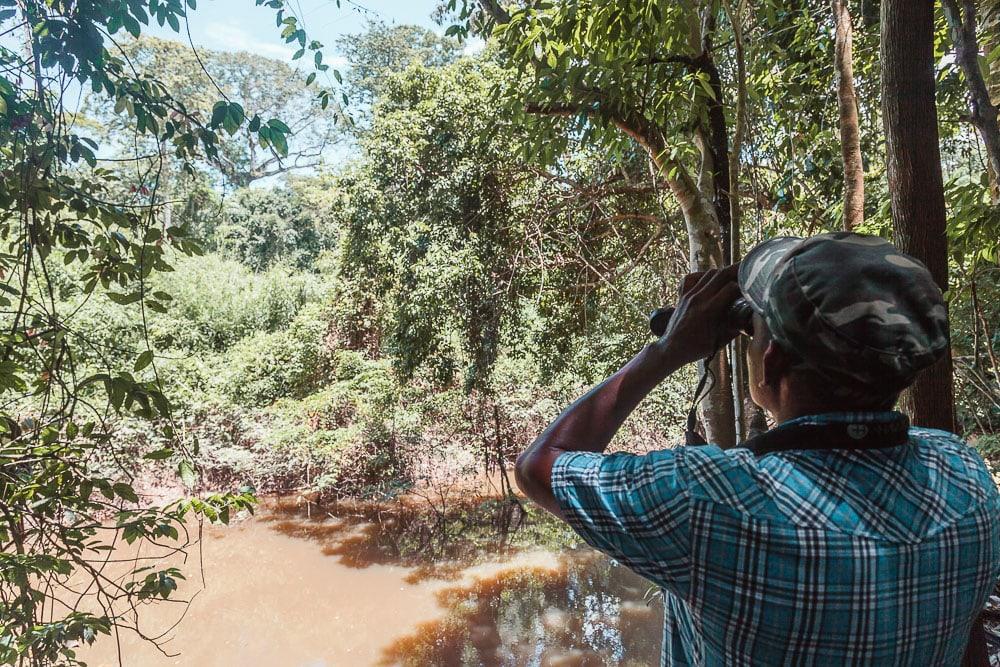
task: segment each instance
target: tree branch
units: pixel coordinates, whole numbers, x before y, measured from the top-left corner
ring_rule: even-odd
[[[504,9],[500,5],[496,0],[480,0],[479,4],[483,11],[492,18],[495,23],[500,24],[507,24],[510,20],[510,14]]]

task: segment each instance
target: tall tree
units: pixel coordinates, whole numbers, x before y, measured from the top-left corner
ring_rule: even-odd
[[[540,6],[509,13],[494,2],[480,2],[480,9],[489,17],[504,60],[514,69],[531,74],[511,99],[525,101],[524,110],[538,118],[538,153],[544,161],[554,161],[568,140],[568,127],[582,132],[583,139],[620,147],[630,138],[646,151],[658,179],[672,195],[687,228],[690,271],[700,271],[724,265],[730,259],[729,150],[722,84],[713,46],[717,29],[718,3],[676,4],[662,9],[660,3],[642,1],[582,8],[576,3]],[[701,407],[707,438],[724,446],[735,444],[736,436],[732,386],[726,352],[721,350],[708,364],[715,381]]]
[[[260,127],[229,125],[219,137],[218,150],[205,160],[210,172],[234,187],[244,187],[257,180],[292,171],[315,168],[321,164],[327,152],[340,138],[341,112],[332,105],[324,107],[311,88],[303,84],[298,73],[286,63],[247,52],[226,52],[192,48],[180,42],[144,36],[124,43],[121,50],[133,67],[146,76],[158,78],[190,112],[205,120],[215,117],[216,102],[221,97],[240,106],[248,117],[282,118],[277,127],[289,129],[289,137],[279,136],[276,144],[284,150],[276,151],[258,141],[253,131]],[[123,142],[125,151],[134,150],[132,125],[114,109],[114,105],[95,93],[89,106],[105,127],[106,140]],[[170,143],[159,141],[149,152],[164,153],[167,176],[176,172],[169,158]],[[161,178],[162,186],[169,186],[169,178]]]
[[[977,34],[977,9],[974,0],[962,0],[960,6],[958,0],[942,0],[942,6],[955,47],[956,59],[961,69],[968,91],[970,111],[969,118],[984,146],[989,172],[991,176],[992,196],[994,203],[1000,203],[1000,184],[997,179],[1000,174],[1000,129],[998,107],[992,100],[983,69],[980,65],[980,49]]]
[[[981,0],[982,30],[982,43],[989,58],[989,68],[987,82],[987,86],[992,104],[1000,109],[1000,0]],[[990,165],[991,187],[991,195],[995,204],[1000,204],[1000,172]]]
[[[838,106],[844,181],[844,228],[850,230],[859,226],[864,220],[864,167],[861,150],[860,132],[857,99],[855,94],[853,64],[853,27],[848,0],[831,0],[835,29],[835,66],[838,82]]]
[[[384,87],[389,76],[416,64],[432,67],[442,66],[452,62],[460,55],[460,46],[454,38],[441,36],[428,29],[411,25],[389,25],[380,21],[369,21],[363,33],[346,35],[337,40],[336,46],[350,66],[344,76],[345,86],[352,108],[352,118],[358,127],[365,128],[370,124],[371,107]]]
[[[924,262],[942,290],[948,290],[948,265],[945,206],[935,102],[934,42],[934,0],[883,0],[881,7],[881,79],[883,120],[887,145],[887,163],[893,225],[896,243],[899,248]],[[952,364],[950,350],[941,361],[919,375],[915,383],[904,395],[903,404],[915,424],[950,430],[955,428],[952,382]]]

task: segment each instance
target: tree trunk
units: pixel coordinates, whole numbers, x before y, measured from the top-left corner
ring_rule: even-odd
[[[997,177],[1000,172],[1000,124],[998,124],[998,108],[992,103],[985,78],[979,64],[979,47],[976,31],[976,8],[973,0],[962,0],[961,10],[957,0],[942,0],[942,5],[955,48],[957,61],[962,71],[969,94],[970,108],[970,120],[985,147],[988,168],[991,176],[991,192],[994,203],[998,202]]]
[[[982,45],[987,54],[993,53],[996,49],[1000,48],[1000,0],[980,0],[981,37]],[[995,58],[990,64],[986,84],[991,102],[995,108],[1000,108],[1000,58]],[[996,205],[1000,205],[1000,170],[994,169],[993,164],[988,164],[992,202]]]
[[[728,235],[729,204],[726,198],[724,207],[727,226],[724,234],[713,201],[721,201],[714,177],[716,168],[711,137],[695,137],[701,140],[703,164],[699,183],[693,179],[683,164],[668,157],[663,132],[635,110],[608,109],[615,125],[645,149],[677,201],[686,225],[689,244],[689,269],[695,271],[720,268],[726,264],[722,248],[722,237]],[[732,386],[727,355],[724,348],[713,357],[709,370],[713,376],[710,390],[701,403],[701,416],[708,441],[725,448],[736,445],[736,433]],[[574,116],[581,113],[581,106],[573,104],[529,105],[527,112],[548,115]],[[481,6],[498,24],[504,17],[496,12],[496,3],[480,1]],[[724,178],[721,195],[728,198],[729,193],[724,191],[729,184],[728,163],[728,139],[726,139]],[[702,56],[700,65],[696,62],[694,67],[705,66],[706,57]],[[720,119],[718,113],[714,120],[716,131]],[[706,194],[699,189],[699,185],[706,186]],[[726,134],[722,115],[722,135]]]
[[[945,234],[945,209],[935,103],[935,80],[933,55],[934,5],[932,0],[883,0],[881,6],[881,88],[883,119],[887,143],[888,178],[895,240],[901,250],[914,256],[925,264],[942,290],[948,289],[947,240]],[[949,350],[937,364],[921,373],[903,398],[902,404],[915,424],[950,430],[955,428],[952,383],[952,362]]]
[[[848,0],[831,0],[831,4],[836,28],[835,35],[835,68],[838,80],[838,99],[839,119],[844,179],[844,214],[843,221],[844,229],[851,230],[862,224],[864,220],[864,169],[861,151],[858,109],[854,86],[853,69],[853,31]]]
[[[741,172],[741,158],[742,148],[747,132],[747,100],[748,96],[745,55],[743,37],[743,14],[742,3],[734,7],[728,0],[723,3],[733,34],[736,62],[736,87],[735,124],[729,160],[730,247],[730,261],[736,262],[742,259],[741,234],[742,209],[738,195]],[[753,402],[749,392],[747,365],[746,361],[747,341],[739,336],[728,349],[732,363],[734,395],[734,414],[738,440],[742,442],[748,439],[753,431],[764,419],[763,410]]]
[[[668,179],[679,204],[686,224],[689,243],[689,268],[692,272],[722,267],[724,263],[719,235],[720,225],[712,206],[685,172],[681,171],[676,179]],[[710,390],[700,404],[701,418],[704,425],[708,442],[727,448],[736,445],[736,428],[732,386],[726,349],[722,348],[713,358],[708,369],[714,378]],[[660,169],[666,173],[670,166],[659,164]],[[699,372],[704,372],[704,364],[699,362]]]

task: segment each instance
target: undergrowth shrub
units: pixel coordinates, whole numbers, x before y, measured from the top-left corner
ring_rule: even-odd
[[[248,406],[265,406],[282,397],[301,398],[318,389],[327,378],[329,362],[324,344],[324,336],[328,326],[324,305],[312,302],[304,307],[286,328],[276,331],[259,331],[240,340],[220,359],[218,385],[225,396],[236,404]]]
[[[289,325],[305,304],[321,300],[324,288],[321,278],[312,274],[296,272],[286,267],[276,266],[263,273],[254,273],[238,262],[214,254],[177,262],[176,271],[164,277],[156,287],[173,295],[173,301],[167,313],[151,320],[150,332],[157,348],[223,351],[245,338],[263,332],[275,332]]]

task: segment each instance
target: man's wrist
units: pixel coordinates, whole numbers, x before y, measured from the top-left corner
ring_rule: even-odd
[[[661,377],[658,379],[664,379],[686,363],[682,356],[668,338],[662,337],[646,346],[643,352],[646,362],[650,364]]]

